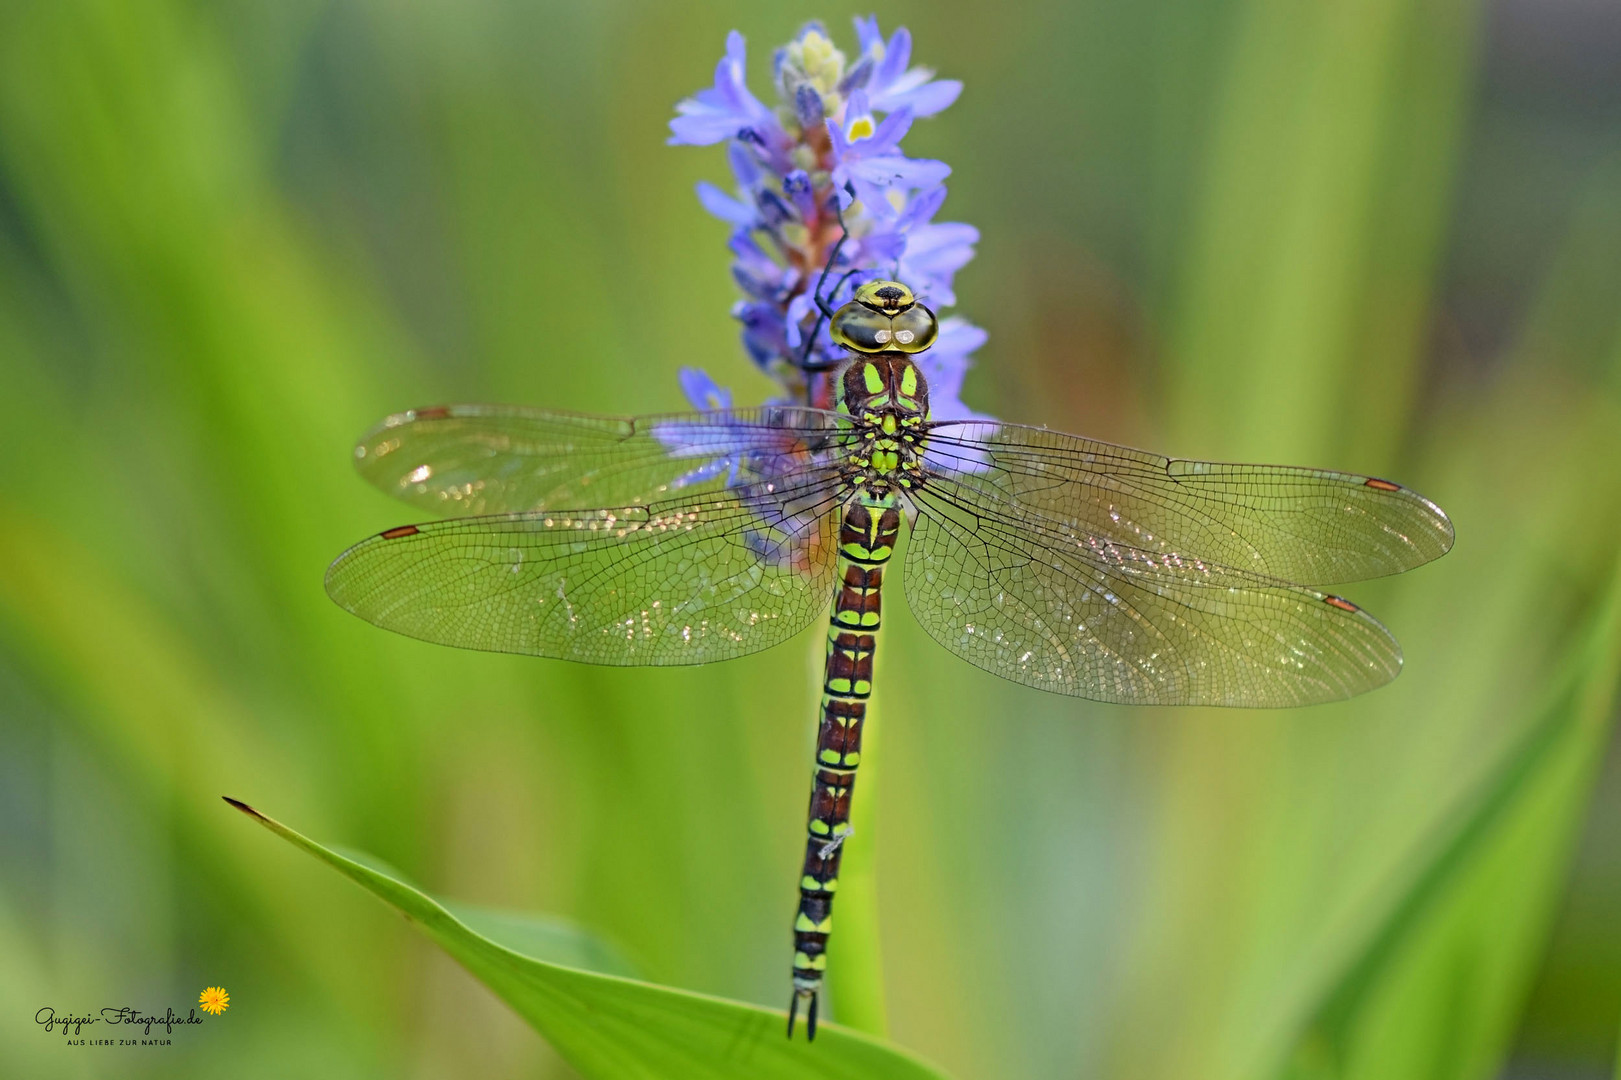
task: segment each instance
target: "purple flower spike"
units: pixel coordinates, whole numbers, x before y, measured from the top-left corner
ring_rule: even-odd
[[[931,307],[955,305],[954,274],[972,259],[979,233],[970,225],[933,221],[946,196],[944,182],[951,170],[944,162],[908,157],[901,146],[915,119],[936,114],[956,100],[962,85],[911,65],[912,35],[898,28],[886,42],[875,19],[855,19],[860,55],[849,65],[820,23],[809,23],[773,56],[776,103],[768,108],[745,85],[745,49],[741,34],[731,33],[712,86],[677,104],[670,143],[702,145],[725,141],[737,194],[703,183],[697,192],[704,209],[729,224],[734,280],[747,297],[734,307],[745,350],[758,367],[781,385],[779,402],[831,409],[834,403],[831,370],[847,355],[832,343],[813,294],[837,243],[849,230],[827,283],[830,305],[844,303],[860,284],[880,277],[903,280]],[[959,400],[963,375],[985,334],[958,317],[943,319],[940,340],[917,360],[930,384],[932,414],[940,419],[976,416]],[[680,378],[690,400],[701,409],[729,408],[731,396],[700,371],[686,370]]]

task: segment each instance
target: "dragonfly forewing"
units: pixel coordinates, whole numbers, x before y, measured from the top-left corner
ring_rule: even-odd
[[[438,516],[488,515],[554,508],[643,506],[674,495],[716,491],[761,477],[787,475],[811,460],[824,457],[849,423],[834,413],[788,406],[640,417],[609,417],[497,405],[450,405],[394,413],[360,439],[354,454],[359,473],[381,490]]]
[[[802,630],[827,606],[832,587],[838,500],[836,473],[819,467],[725,491],[614,509],[552,510],[460,519],[390,529],[347,550],[326,574],[327,591],[338,604],[375,625],[439,644],[611,665],[687,665],[726,659],[768,648]]]
[[[1162,554],[1195,554],[1210,562],[1292,583],[1325,585],[1396,574],[1437,558],[1451,548],[1452,523],[1436,504],[1400,485],[1367,476],[1289,466],[1247,465],[1175,459],[1044,429],[979,421],[956,421],[931,425],[927,441],[929,465],[981,500],[998,500],[1083,534]]]

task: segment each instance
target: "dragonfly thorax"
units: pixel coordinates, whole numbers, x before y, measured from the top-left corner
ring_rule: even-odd
[[[838,408],[852,419],[854,444],[846,464],[846,480],[867,499],[879,500],[916,486],[921,476],[923,438],[928,417],[928,387],[922,373],[910,358],[898,352],[856,357],[839,373]]]
[[[922,372],[908,356],[897,353],[856,356],[840,371],[836,390],[837,408],[856,419],[869,418],[875,422],[888,410],[901,418],[915,417],[922,421],[928,417],[928,385]]]

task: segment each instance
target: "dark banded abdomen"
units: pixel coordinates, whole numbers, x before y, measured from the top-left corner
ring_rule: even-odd
[[[800,900],[794,928],[793,996],[789,1021],[790,1035],[800,999],[807,1001],[807,1033],[814,1039],[818,992],[826,965],[825,953],[844,842],[849,833],[850,805],[860,757],[861,736],[872,686],[873,657],[881,619],[881,595],[884,567],[893,552],[899,526],[899,510],[893,505],[853,502],[846,507],[839,538],[840,586],[831,615],[809,816],[807,843],[800,884]]]

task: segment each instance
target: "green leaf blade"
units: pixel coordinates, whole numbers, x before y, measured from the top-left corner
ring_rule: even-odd
[[[228,796],[226,801],[295,846],[321,860],[401,912],[540,1032],[583,1076],[595,1078],[699,1078],[703,1080],[794,1080],[798,1078],[895,1078],[899,1080],[941,1080],[946,1075],[896,1047],[836,1025],[821,1025],[814,1044],[784,1038],[785,1014],[780,1011],[549,962],[515,951],[475,931],[439,902],[388,873],[319,844]],[[510,915],[485,921],[488,928],[514,929]]]

